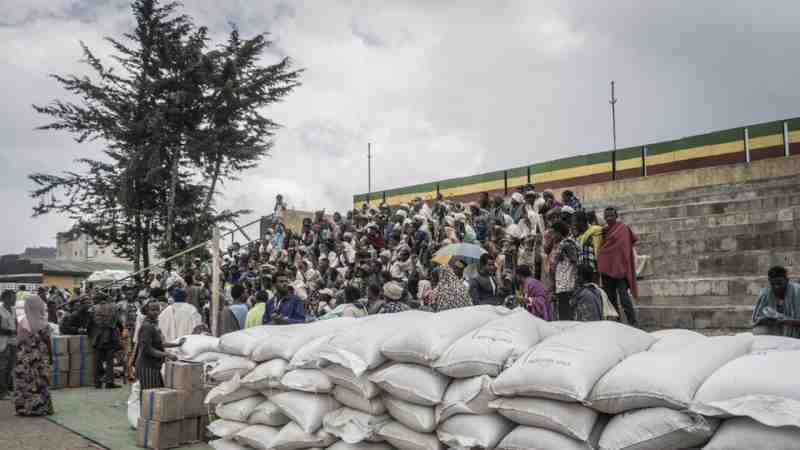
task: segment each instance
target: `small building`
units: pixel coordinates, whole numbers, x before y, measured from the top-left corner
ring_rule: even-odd
[[[0,290],[10,289],[17,290],[20,285],[24,285],[29,292],[41,286],[49,287],[53,286],[70,289],[77,287],[94,272],[104,270],[119,270],[132,271],[134,267],[130,263],[75,260],[70,260],[55,258],[24,258],[19,255],[5,255],[0,258]]]

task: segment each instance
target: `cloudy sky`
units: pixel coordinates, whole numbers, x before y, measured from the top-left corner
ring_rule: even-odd
[[[353,194],[367,191],[366,142],[374,144],[373,187],[378,190],[610,149],[609,79],[618,81],[618,145],[634,145],[751,123],[800,116],[800,92],[797,88],[800,47],[800,3],[793,1],[756,2],[727,0],[696,2],[617,0],[610,2],[564,1],[342,1],[184,0],[186,11],[221,39],[234,21],[245,35],[270,31],[276,54],[287,54],[306,70],[302,87],[269,114],[282,125],[272,157],[225,188],[223,206],[269,212],[276,192],[284,192],[295,208],[348,208]],[[77,145],[68,134],[33,130],[47,120],[29,106],[65,96],[48,73],[87,73],[79,61],[81,39],[100,55],[109,54],[103,36],[118,36],[133,26],[128,2],[120,0],[0,0],[0,84],[5,87],[0,106],[0,201],[6,213],[0,225],[0,254],[22,251],[28,245],[55,245],[55,234],[71,225],[63,216],[31,218],[30,182],[25,178],[30,172],[70,170],[76,157],[98,156],[102,143]]]

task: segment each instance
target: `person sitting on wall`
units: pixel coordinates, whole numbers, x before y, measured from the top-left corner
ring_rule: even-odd
[[[800,284],[789,281],[786,268],[780,266],[774,266],[768,270],[769,287],[762,290],[756,303],[753,315],[753,334],[761,334],[776,335],[796,338],[800,338]]]

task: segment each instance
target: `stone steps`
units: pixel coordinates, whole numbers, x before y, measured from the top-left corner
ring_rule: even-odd
[[[764,275],[764,269],[777,265],[783,266],[791,272],[800,272],[800,251],[788,249],[770,249],[768,250],[757,250],[726,252],[695,253],[687,255],[651,255],[649,274],[667,278],[674,277],[695,277],[732,275],[753,276]]]
[[[713,185],[656,193],[640,194],[617,197],[604,202],[586,203],[587,209],[593,209],[601,211],[604,206],[612,205],[622,210],[628,209],[624,205],[636,205],[637,208],[662,207],[693,203],[699,203],[711,201],[740,200],[777,195],[784,193],[797,192],[800,182],[797,176],[787,176],[774,178],[755,180],[743,183]]]
[[[685,203],[674,206],[650,207],[620,211],[620,216],[625,223],[636,223],[663,219],[697,217],[721,214],[728,214],[740,212],[779,210],[796,206],[800,206],[800,186],[798,186],[797,193],[783,193],[779,195],[767,196],[748,199],[726,200],[709,201],[705,202]]]
[[[638,303],[645,305],[653,305],[664,304],[668,300],[660,300],[668,297],[670,304],[681,306],[700,306],[704,304],[694,299],[701,298],[709,304],[718,305],[730,304],[739,305],[752,305],[763,287],[767,286],[766,274],[758,276],[747,276],[689,277],[678,279],[671,279],[663,278],[643,280],[638,281],[639,293]],[[736,299],[736,301],[731,301],[727,299]]]
[[[726,305],[722,306],[671,306],[642,306],[638,307],[640,326],[645,329],[685,328],[700,331],[722,329],[733,331],[743,331],[751,328],[753,306]]]
[[[776,222],[791,222],[800,219],[800,205],[778,210],[771,209],[756,210],[700,216],[668,218],[635,222],[625,222],[638,234],[662,232],[682,232],[738,225],[766,224]]]
[[[691,234],[680,230],[645,233],[636,232],[639,239],[637,246],[650,247],[662,244],[670,248],[681,248],[681,253],[687,253],[696,249],[700,251],[718,251],[751,250],[782,247],[795,248],[798,244],[797,233],[800,229],[800,225],[792,221],[782,221],[769,223],[722,226],[713,228],[692,230]]]

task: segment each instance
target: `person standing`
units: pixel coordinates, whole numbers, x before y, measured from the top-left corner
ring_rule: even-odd
[[[100,389],[104,387],[108,389],[114,389],[122,387],[114,383],[114,354],[122,349],[121,340],[121,325],[117,321],[113,303],[103,296],[98,296],[94,314],[94,333],[92,344],[96,354],[95,379],[95,388]]]
[[[305,323],[305,310],[303,301],[293,294],[289,293],[289,277],[285,274],[278,274],[276,277],[275,287],[276,293],[272,300],[267,302],[262,320],[262,324],[267,325],[276,325]]]
[[[530,266],[526,265],[519,265],[516,270],[516,274],[518,282],[522,288],[523,300],[526,309],[532,314],[544,320],[549,321],[553,320],[551,305],[547,291],[542,283],[534,277]]]
[[[47,320],[47,306],[37,295],[28,295],[25,299],[24,309],[25,317],[17,328],[17,357],[14,372],[15,398],[15,413],[20,416],[37,416],[52,415],[54,410],[49,390],[49,381],[48,377],[52,370],[51,335]]]
[[[180,288],[173,289],[173,296],[174,303],[163,309],[159,316],[159,327],[167,341],[174,341],[183,336],[193,334],[203,323],[202,317],[199,311],[194,305],[187,303],[187,291]]]
[[[626,225],[618,221],[618,214],[616,208],[610,207],[604,211],[606,226],[603,231],[603,241],[597,255],[598,271],[602,277],[604,288],[611,302],[621,316],[620,305],[624,311],[629,325],[638,326],[637,314],[632,300],[629,291],[636,297],[638,293],[635,270],[633,248],[638,239],[632,230]]]
[[[436,270],[438,274],[438,282],[429,297],[427,304],[431,308],[433,312],[440,312],[445,310],[473,306],[473,302],[468,290],[463,283],[463,279],[458,277],[450,266],[441,266]]]
[[[13,379],[12,374],[15,364],[17,324],[15,315],[15,294],[10,289],[2,292],[0,307],[0,400],[4,400],[13,387]]]
[[[505,297],[502,292],[497,280],[495,263],[489,254],[483,254],[480,258],[478,268],[478,275],[473,278],[469,281],[470,287],[469,292],[474,305],[502,305]]]
[[[555,222],[552,227],[556,234],[556,240],[559,241],[558,247],[554,249],[555,255],[554,260],[554,288],[558,320],[573,320],[574,311],[570,303],[572,297],[576,286],[577,278],[577,264],[579,251],[577,242],[571,235],[568,226],[563,222]]]
[[[583,322],[590,321],[599,321],[604,319],[604,303],[603,298],[604,294],[598,286],[593,283],[594,271],[590,265],[581,263],[578,267],[578,285],[571,300],[574,313],[574,320]]]
[[[135,373],[140,385],[141,392],[147,389],[152,389],[164,387],[164,383],[161,371],[163,361],[167,359],[173,361],[178,359],[176,355],[166,352],[165,348],[179,347],[184,342],[170,343],[165,342],[162,334],[158,326],[158,317],[162,309],[158,302],[150,301],[143,306],[141,312],[145,318],[138,331],[137,346],[137,355]]]
[[[753,333],[775,335],[796,338],[800,338],[800,284],[789,281],[786,268],[780,266],[774,266],[768,270],[769,286],[760,292],[753,314]]]

